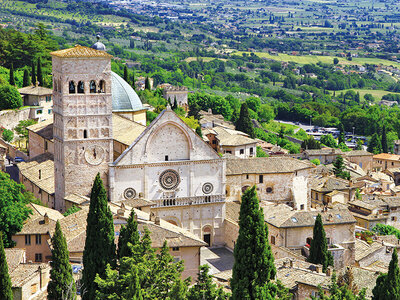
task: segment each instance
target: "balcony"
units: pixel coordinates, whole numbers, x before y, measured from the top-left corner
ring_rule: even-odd
[[[197,196],[193,197],[173,198],[166,198],[155,200],[151,200],[156,204],[152,207],[165,207],[180,206],[197,205],[224,202],[225,200],[225,195],[211,195],[209,196]]]

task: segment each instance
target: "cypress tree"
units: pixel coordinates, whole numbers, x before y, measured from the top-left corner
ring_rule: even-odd
[[[212,277],[209,273],[210,266],[206,265],[201,265],[203,266],[199,266],[199,270],[198,277],[196,281],[196,284],[191,287],[188,294],[187,300],[194,300],[203,299],[212,300],[216,299],[220,300],[224,299],[228,299],[228,295],[223,291],[221,287],[217,289],[217,285],[213,282]]]
[[[174,98],[174,102],[172,108],[174,110],[176,110],[178,107],[176,96]]]
[[[340,123],[339,128],[340,133],[339,134],[338,140],[338,144],[343,143],[345,143],[345,132],[344,127],[342,123]]]
[[[333,266],[333,259],[332,254],[328,251],[328,247],[326,238],[326,234],[323,226],[321,214],[318,214],[315,223],[313,231],[313,238],[311,242],[310,249],[309,258],[308,256],[308,261],[315,264],[321,264],[323,267],[323,272],[326,272],[328,266]]]
[[[344,167],[344,161],[342,156],[340,155],[338,155],[333,163],[334,168],[333,169],[335,176],[339,176],[343,173]]]
[[[35,64],[33,60],[32,59],[31,68],[31,80],[33,85],[35,86],[37,81],[35,68]]]
[[[128,72],[126,64],[124,67],[124,73],[123,77],[126,82],[128,82]]]
[[[87,218],[86,239],[84,252],[83,255],[83,263],[84,267],[82,275],[82,300],[91,300],[95,298],[95,293],[97,285],[94,281],[97,273],[103,278],[108,262],[113,267],[115,264],[115,252],[114,235],[113,218],[107,202],[107,193],[104,187],[99,172],[95,178],[90,197],[90,201],[89,212]]]
[[[0,299],[5,300],[12,300],[13,298],[12,288],[11,281],[8,271],[8,265],[6,259],[2,236],[3,236],[2,232],[0,232]]]
[[[148,77],[146,77],[145,80],[145,88],[146,90],[150,90],[151,89],[150,86],[150,81]]]
[[[72,270],[71,266],[69,262],[69,254],[67,246],[66,240],[61,230],[59,222],[57,220],[55,232],[51,240],[53,248],[52,251],[52,259],[50,263],[51,267],[50,276],[50,281],[48,285],[48,299],[55,299],[53,300],[62,299],[75,299],[76,293],[76,289],[74,280],[72,274]]]
[[[368,144],[367,151],[376,154],[378,154],[382,152],[382,146],[381,141],[377,133],[374,133],[371,138]]]
[[[135,75],[133,72],[132,77],[132,87],[135,91],[136,90],[135,79]]]
[[[396,248],[394,248],[391,261],[389,265],[388,274],[383,274],[378,277],[376,281],[376,285],[373,290],[373,300],[389,300],[396,299],[396,300],[400,299],[400,271],[398,263],[398,257]]]
[[[268,240],[268,228],[264,221],[263,209],[259,207],[259,201],[256,192],[256,187],[254,186],[243,193],[239,218],[239,234],[234,251],[234,264],[231,282],[232,296],[232,300],[253,299],[259,299],[261,291],[265,288],[269,281],[275,277],[276,271],[274,264],[274,260]]]
[[[9,77],[9,81],[10,85],[15,86],[14,70],[13,64],[11,64],[10,68]]]
[[[382,147],[382,152],[384,153],[388,153],[388,145],[387,136],[386,127],[387,126],[383,125],[382,132],[382,137],[381,141]]]
[[[42,71],[41,60],[39,56],[37,63],[37,81],[39,82],[39,86],[43,86],[43,75]]]
[[[23,77],[23,87],[29,86],[31,84],[30,79],[29,73],[27,69],[25,67]]]
[[[201,126],[200,126],[196,127],[196,128],[195,132],[202,138],[203,137],[202,133]]]
[[[241,108],[239,118],[236,123],[236,130],[241,131],[248,134],[251,138],[255,138],[255,134],[252,122],[251,121],[247,105],[245,102],[241,105]]]
[[[135,219],[135,214],[133,209],[127,221],[127,222],[126,226],[122,226],[118,242],[118,256],[120,260],[123,257],[129,257],[133,255],[132,250],[128,245],[129,242],[132,246],[138,245],[140,240],[140,237],[138,231],[138,225],[136,220]]]

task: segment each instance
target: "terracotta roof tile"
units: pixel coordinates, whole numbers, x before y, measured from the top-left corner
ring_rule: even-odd
[[[112,55],[109,54],[104,51],[102,51],[96,50],[92,48],[79,45],[74,46],[76,47],[60,50],[49,53],[53,56],[65,58],[82,58],[84,57],[88,58],[97,57],[112,58]]]

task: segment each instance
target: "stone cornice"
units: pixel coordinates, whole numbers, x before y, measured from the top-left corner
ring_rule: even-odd
[[[210,160],[198,160],[192,161],[194,160],[174,161],[159,162],[153,163],[134,164],[130,165],[109,165],[117,169],[135,168],[152,167],[168,167],[184,165],[201,164],[207,164],[211,163],[216,164],[222,164],[223,162],[222,160],[218,159],[214,159]]]

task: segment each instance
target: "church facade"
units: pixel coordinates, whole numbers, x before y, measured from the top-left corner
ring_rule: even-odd
[[[120,202],[125,200],[146,199],[155,203],[151,208],[152,214],[181,227],[195,234],[210,245],[224,245],[225,193],[225,161],[169,108],[163,111],[134,141],[117,159],[113,162],[113,114],[144,124],[143,116],[145,112],[139,99],[133,89],[111,70],[111,56],[104,51],[81,46],[53,52],[53,84],[54,114],[53,134],[54,138],[55,209],[65,211],[65,197],[73,193],[88,197],[95,175],[99,172],[113,202]]]

